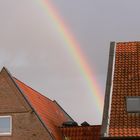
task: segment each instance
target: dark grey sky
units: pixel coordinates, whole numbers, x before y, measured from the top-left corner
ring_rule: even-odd
[[[38,2],[43,0],[21,0],[23,1],[15,0],[10,1],[8,0],[1,0],[0,3],[0,67],[6,66],[10,71],[14,75],[19,79],[48,97],[57,100],[60,104],[74,119],[80,123],[86,120],[92,124],[96,124],[101,123],[102,114],[97,107],[96,101],[90,93],[86,84],[78,69],[76,64],[73,60],[72,57],[65,48],[63,41],[59,34],[55,29],[52,22],[48,17],[48,14]],[[77,41],[79,42],[80,46],[88,60],[87,60],[94,74],[93,75],[100,87],[103,95],[104,95],[108,56],[110,41],[124,41],[139,40],[140,32],[140,22],[139,15],[140,11],[139,4],[140,4],[139,0],[119,0],[115,1],[109,0],[104,1],[98,0],[68,0],[70,1],[62,0],[51,0],[52,4],[57,8],[57,10],[62,17]]]

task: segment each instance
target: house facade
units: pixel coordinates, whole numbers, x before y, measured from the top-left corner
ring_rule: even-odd
[[[25,140],[31,140],[29,139],[35,140],[40,139],[40,137],[45,140],[50,140],[52,139],[48,131],[44,126],[42,122],[41,124],[38,117],[36,114],[21,92],[17,87],[17,86],[5,68],[3,68],[0,74],[0,140]]]

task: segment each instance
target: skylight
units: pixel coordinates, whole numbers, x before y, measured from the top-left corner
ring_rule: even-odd
[[[128,97],[126,98],[127,112],[134,113],[140,113],[140,96],[131,96],[133,97]]]

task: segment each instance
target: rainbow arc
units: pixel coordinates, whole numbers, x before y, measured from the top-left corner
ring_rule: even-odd
[[[95,101],[100,112],[102,112],[103,102],[103,97],[101,93],[100,89],[97,82],[95,78],[96,77],[92,71],[88,63],[87,64],[86,56],[85,58],[84,54],[81,49],[79,44],[75,39],[73,35],[69,30],[69,29],[64,22],[64,21],[60,16],[54,5],[48,0],[38,0],[38,1],[42,6],[46,12],[49,17],[50,17],[51,23],[52,21],[55,27],[56,28],[63,39],[69,52],[72,56],[76,62],[79,68],[79,70],[86,82],[88,87],[93,95]]]

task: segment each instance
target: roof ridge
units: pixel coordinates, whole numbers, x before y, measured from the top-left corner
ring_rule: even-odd
[[[130,41],[112,41],[110,42],[121,43],[136,43],[140,42],[140,41],[135,41],[137,40],[133,41],[134,40]]]
[[[83,126],[80,125],[76,126],[69,126],[67,127],[63,126],[59,128],[70,128],[83,127],[101,127],[103,125],[95,125]]]

